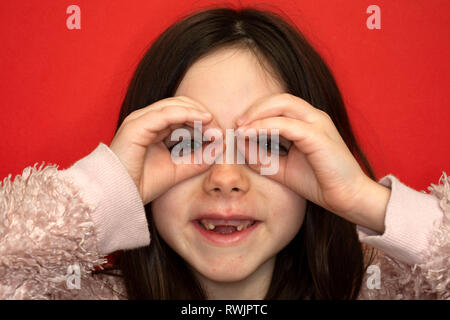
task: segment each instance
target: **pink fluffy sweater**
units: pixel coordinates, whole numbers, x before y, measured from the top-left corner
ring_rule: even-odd
[[[92,273],[93,267],[106,263],[105,256],[117,250],[147,246],[151,241],[143,204],[135,185],[125,168],[115,154],[101,142],[94,151],[65,170],[58,170],[56,165],[28,167],[11,182],[11,174],[3,182],[0,189],[0,299],[127,299],[123,278]],[[368,286],[372,273],[366,273],[359,299],[450,299],[450,240],[450,180],[444,172],[437,185],[431,184],[428,195],[425,191],[419,192],[405,185],[391,174],[377,181],[392,190],[385,217],[385,232],[381,235],[364,227],[357,227],[361,243],[376,248],[378,253],[373,263],[379,268],[380,286]],[[75,265],[80,268],[79,288],[68,288],[68,269]]]

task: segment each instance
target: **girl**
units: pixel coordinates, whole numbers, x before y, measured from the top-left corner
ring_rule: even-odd
[[[66,170],[58,171],[55,166],[28,168],[12,182],[5,178],[0,195],[0,298],[7,299],[299,299],[449,298],[449,211],[449,183],[444,172],[441,184],[430,187],[431,194],[416,192],[390,174],[377,182],[370,166],[354,137],[339,90],[327,66],[298,30],[275,13],[249,8],[238,10],[223,7],[206,10],[189,15],[168,29],[153,43],[136,70],[123,103],[116,133],[109,147],[102,143],[90,154]],[[170,151],[177,143],[168,138],[178,128],[192,130],[193,121],[202,121],[202,134],[209,128],[222,132],[238,128],[241,134],[250,129],[278,129],[280,136],[278,147],[279,169],[274,175],[259,175],[260,165],[228,163],[174,164]],[[93,268],[105,263],[104,256],[118,251],[114,269]],[[188,146],[194,155],[209,144],[193,139]]]

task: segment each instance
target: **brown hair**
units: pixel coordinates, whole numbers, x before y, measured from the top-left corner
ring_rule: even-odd
[[[267,61],[274,72],[273,76],[283,83],[287,92],[305,100],[315,107],[328,113],[345,142],[368,176],[375,180],[374,173],[355,139],[339,89],[327,65],[287,16],[273,11],[251,8],[213,7],[188,14],[163,32],[150,47],[139,64],[134,74],[122,105],[117,126],[117,130],[127,115],[136,110],[173,95],[190,66],[203,56],[215,50],[231,46],[241,46],[250,50],[262,61]],[[304,223],[295,237],[285,248],[278,253],[271,282],[266,299],[356,299],[360,290],[365,270],[372,257],[372,251],[366,265],[364,261],[365,253],[358,238],[355,225],[313,203],[308,200]],[[118,260],[126,284],[128,299],[207,299],[204,291],[182,258],[159,237],[153,221],[149,202],[145,209],[152,240],[149,246],[122,251]]]

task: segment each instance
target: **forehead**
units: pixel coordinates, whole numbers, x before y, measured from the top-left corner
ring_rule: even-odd
[[[186,96],[199,102],[214,116],[216,123],[223,129],[232,128],[235,118],[244,113],[253,102],[263,97],[278,93],[284,92],[284,90],[277,82],[259,63],[257,58],[248,50],[237,48],[227,48],[219,50],[200,59],[190,67],[175,93],[175,96]]]

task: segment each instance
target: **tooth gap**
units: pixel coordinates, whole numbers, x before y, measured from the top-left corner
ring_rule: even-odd
[[[245,229],[249,228],[255,224],[257,223],[256,219],[253,223],[246,225],[235,226],[231,225],[222,225],[225,226],[233,226],[235,229],[234,233],[235,232],[240,232]],[[210,225],[214,228],[210,229],[209,223],[208,225],[204,225],[201,221],[202,220],[198,220],[199,225],[204,229],[209,231],[213,231],[215,230],[217,226],[223,226],[221,225]],[[240,231],[239,228],[240,226],[242,226]]]

